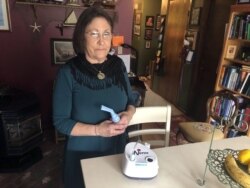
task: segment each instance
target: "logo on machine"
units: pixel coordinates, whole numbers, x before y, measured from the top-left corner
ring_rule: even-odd
[[[136,149],[138,150],[134,150],[134,154],[139,155],[143,155],[144,153],[144,155],[149,153],[145,151],[141,151],[141,149]]]

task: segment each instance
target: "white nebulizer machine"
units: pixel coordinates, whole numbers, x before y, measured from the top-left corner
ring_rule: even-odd
[[[130,178],[149,179],[154,177],[157,176],[159,167],[158,164],[158,160],[156,155],[150,148],[149,144],[144,145],[140,143],[136,142],[131,142],[126,145],[123,157],[122,164],[122,168],[123,174]]]

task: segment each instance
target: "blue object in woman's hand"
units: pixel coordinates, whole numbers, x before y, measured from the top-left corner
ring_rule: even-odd
[[[116,123],[120,121],[120,119],[119,115],[114,112],[114,110],[103,105],[101,105],[101,110],[108,112],[111,114],[111,118],[114,123]]]

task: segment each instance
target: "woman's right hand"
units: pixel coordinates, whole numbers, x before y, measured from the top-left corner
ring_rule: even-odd
[[[110,137],[122,134],[123,133],[124,133],[127,127],[127,125],[126,124],[114,123],[110,120],[106,120],[102,122],[98,125],[96,125],[95,130],[96,135],[99,136],[106,137]]]

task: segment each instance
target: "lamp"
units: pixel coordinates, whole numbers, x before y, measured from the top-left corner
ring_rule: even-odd
[[[137,10],[138,8],[138,4],[136,4],[138,3],[134,4],[134,10]]]

